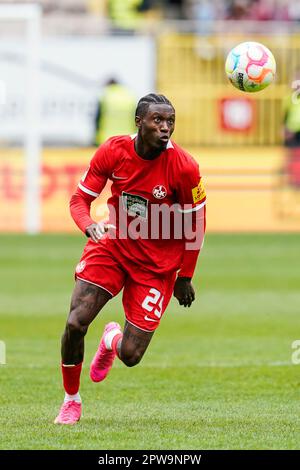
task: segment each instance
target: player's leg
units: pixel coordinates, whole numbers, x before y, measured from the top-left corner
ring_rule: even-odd
[[[71,307],[64,332],[62,338],[61,350],[62,360],[62,373],[65,392],[65,398],[59,414],[55,420],[55,424],[74,424],[81,418],[81,399],[79,394],[80,378],[84,353],[84,337],[90,324],[112,295],[105,290],[97,286],[81,280],[77,280],[73,293],[71,301]]]
[[[176,273],[172,273],[166,276],[158,276],[154,274],[139,271],[137,266],[126,279],[123,294],[123,303],[126,319],[123,335],[119,326],[112,327],[110,331],[104,331],[98,351],[98,357],[96,372],[99,380],[94,380],[91,373],[92,380],[97,381],[103,380],[107,375],[110,369],[116,354],[123,363],[129,367],[134,366],[140,362],[148,346],[172,295],[176,276]]]
[[[79,389],[80,377],[84,353],[84,338],[90,324],[109,299],[114,296],[120,291],[124,284],[125,275],[123,271],[111,254],[111,250],[107,247],[107,243],[102,243],[96,244],[89,241],[86,246],[80,262],[76,268],[76,283],[71,302],[71,307],[62,340],[62,371],[64,387],[66,392],[65,399],[66,404],[62,406],[61,411],[55,422],[61,424],[73,424],[79,420],[81,412],[80,406],[81,400],[79,394]]]
[[[112,322],[106,325],[97,351],[92,361],[90,368],[90,376],[93,382],[99,382],[105,379],[109,372],[113,364],[116,355],[120,358],[123,363],[130,367],[134,366],[140,361],[150,342],[155,329],[159,323],[158,319],[151,321],[151,331],[148,331],[132,324],[126,320],[124,328],[124,333],[122,333],[119,323]],[[144,297],[144,286],[139,286],[140,290],[131,278],[127,278],[125,284],[123,295],[123,303],[125,307],[125,313],[128,315],[127,308],[136,308],[135,304],[136,300],[134,294],[137,294],[137,298]],[[129,305],[126,299],[128,298],[132,299]],[[142,306],[138,304],[139,314]],[[148,328],[148,324],[145,326]]]
[[[138,364],[141,360],[145,352],[149,345],[153,335],[155,331],[147,332],[149,331],[144,331],[135,326],[131,324],[126,320],[125,323],[123,335],[119,340],[116,346],[117,355],[126,366],[132,367]]]
[[[126,281],[123,293],[123,302],[126,318],[123,337],[121,341],[119,341],[116,349],[118,356],[124,364],[130,367],[137,365],[141,360],[148,347],[154,333],[158,327],[172,295],[176,276],[175,272],[165,275],[158,275],[154,273],[137,270],[131,270],[131,276]]]
[[[123,363],[129,367],[134,366],[140,362],[149,344],[154,333],[154,331],[149,332],[143,331],[131,324],[126,319],[123,334],[120,326],[118,323],[112,322],[106,325],[97,351],[91,364],[90,371],[90,377],[95,382],[99,382],[105,379],[109,372],[113,364],[116,355],[120,358]]]
[[[62,363],[66,365],[75,365],[82,363],[84,354],[84,337],[87,333],[88,327],[103,307],[112,296],[109,292],[93,284],[77,279],[71,300],[70,311],[62,338],[61,347]]]

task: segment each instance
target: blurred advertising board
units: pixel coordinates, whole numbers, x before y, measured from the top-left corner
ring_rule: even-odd
[[[291,184],[288,171],[290,160],[286,160],[284,150],[279,147],[256,147],[242,148],[236,147],[221,150],[210,148],[189,149],[199,162],[207,195],[207,231],[212,232],[300,232],[300,194],[298,185]],[[75,148],[63,149],[54,148],[43,150],[41,188],[41,232],[80,232],[69,214],[69,201],[96,148]],[[24,232],[24,158],[21,152],[11,149],[0,152],[0,232]],[[95,220],[100,220],[107,216],[106,202],[110,193],[110,182],[108,182],[99,198],[93,203],[92,214]]]
[[[41,186],[41,228],[43,232],[62,232],[77,231],[69,211],[69,199],[74,192],[81,177],[86,170],[95,149],[52,149],[43,151]],[[7,150],[3,156],[0,151],[0,232],[24,232],[24,173],[24,158],[21,152]],[[96,219],[102,219],[106,214],[106,202],[111,184],[108,183],[101,196],[93,207],[93,214]]]
[[[221,127],[222,131],[229,132],[249,132],[255,129],[255,103],[253,100],[246,98],[241,98],[233,97],[231,98],[225,98],[221,99],[219,103],[220,109],[220,113]]]
[[[139,36],[129,37],[102,37],[79,37],[47,38],[41,43],[40,86],[42,95],[40,128],[43,142],[52,145],[89,145],[93,144],[94,122],[97,104],[105,83],[113,77],[129,88],[137,99],[154,89],[155,77],[155,51],[153,38]],[[27,124],[25,120],[26,88],[26,50],[21,40],[4,39],[0,43],[0,101],[5,91],[5,100],[2,100],[0,110],[0,143],[21,143],[24,137],[24,132]]]

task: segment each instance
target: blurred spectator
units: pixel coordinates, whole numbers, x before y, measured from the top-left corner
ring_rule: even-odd
[[[140,22],[143,17],[143,13],[150,9],[153,4],[153,0],[107,0],[108,14],[109,18],[113,23],[114,27],[118,30],[132,32],[139,27]]]
[[[287,147],[293,147],[300,146],[300,69],[297,69],[294,75],[293,88],[297,90],[291,96],[290,94],[285,98],[284,105],[284,142]]]
[[[134,115],[136,104],[136,99],[127,88],[119,83],[115,78],[111,78],[106,84],[102,95],[99,101],[95,118],[95,136],[94,143],[97,147],[112,136],[126,134],[131,134],[135,132],[134,119]]]
[[[216,2],[212,0],[187,0],[186,4],[187,3],[189,11],[189,18],[199,21],[211,21],[216,19],[217,13]]]
[[[289,6],[290,0],[277,0],[275,4],[274,13],[273,19],[279,21],[287,21],[291,19],[289,13]]]
[[[245,20],[249,19],[250,10],[251,4],[250,0],[232,0],[230,4],[229,5],[228,11],[228,15],[227,19],[234,20]]]
[[[164,4],[164,16],[169,19],[183,19],[184,17],[184,11],[186,0],[164,0],[163,2],[159,2]]]
[[[251,19],[256,20],[263,21],[274,20],[281,21],[285,21],[289,20],[289,0],[254,0],[252,3],[250,14]]]
[[[37,0],[34,2],[41,5],[46,16],[65,15],[90,15],[105,16],[112,21],[116,30],[133,32],[138,28],[146,13],[150,12],[150,18],[160,18],[162,11],[165,18],[188,19],[204,23],[210,21],[227,19],[236,20],[245,20],[270,21],[274,20],[281,21],[300,21],[300,0]],[[19,0],[5,0],[5,3],[19,3]],[[23,3],[32,3],[32,0],[23,0]],[[158,15],[152,14],[158,11]]]
[[[271,20],[273,19],[275,10],[275,0],[255,0],[252,2],[250,14],[251,19],[256,20],[262,21]]]
[[[288,8],[289,19],[295,21],[300,21],[300,1],[290,0],[288,0],[287,4],[288,4],[287,8]]]
[[[202,36],[206,35],[211,33],[212,22],[216,19],[217,12],[216,11],[216,5],[214,0],[189,0],[187,7],[187,18],[197,22],[197,33]],[[200,52],[202,47],[200,44]]]
[[[224,19],[227,15],[226,14],[228,6],[229,0],[185,0],[185,5],[186,17],[191,20],[196,20],[199,22],[204,22]]]
[[[285,99],[284,106],[284,144],[287,148],[285,162],[285,172],[287,176],[289,184],[298,188],[300,187],[300,69],[298,69],[294,76],[294,80],[292,84],[293,89],[297,90],[294,92]]]

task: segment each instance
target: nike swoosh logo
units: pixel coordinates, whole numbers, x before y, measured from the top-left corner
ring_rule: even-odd
[[[156,320],[157,319],[152,319],[150,318],[146,315],[144,318],[145,320],[155,322],[160,321],[158,319]]]
[[[115,175],[113,171],[112,176],[112,178],[117,179],[118,179],[122,180],[127,179],[127,175],[126,177],[118,176]]]

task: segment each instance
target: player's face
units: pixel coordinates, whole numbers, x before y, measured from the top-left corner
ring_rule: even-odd
[[[164,104],[151,104],[149,107],[147,112],[143,118],[137,118],[136,122],[139,132],[144,144],[154,149],[163,151],[166,147],[175,127],[175,114],[174,110],[170,105]]]

